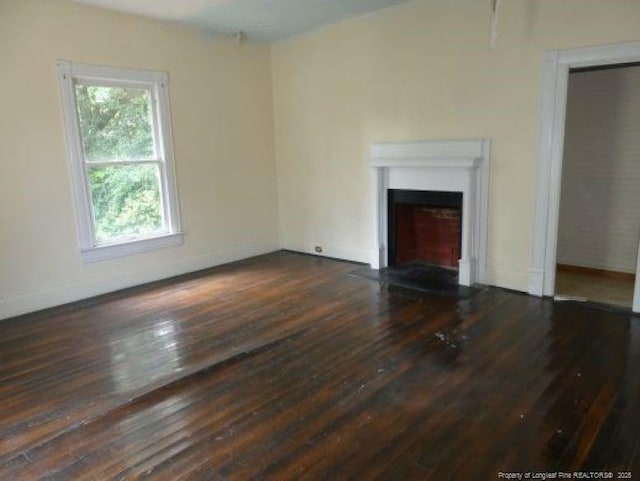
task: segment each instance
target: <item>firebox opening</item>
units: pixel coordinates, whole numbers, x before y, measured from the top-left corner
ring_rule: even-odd
[[[417,262],[457,269],[461,253],[462,213],[462,192],[423,191],[394,189],[388,189],[388,231],[389,241],[388,262],[389,266],[397,266]]]

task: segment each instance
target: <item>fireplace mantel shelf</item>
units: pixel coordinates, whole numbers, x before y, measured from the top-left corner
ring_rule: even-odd
[[[459,261],[459,283],[463,285],[486,282],[485,275],[490,141],[485,139],[473,140],[403,142],[399,143],[378,143],[371,146],[369,163],[373,173],[372,180],[374,196],[374,246],[371,259],[371,267],[376,269],[388,266],[388,227],[387,194],[389,189],[462,192],[463,196],[461,257]]]
[[[471,168],[477,166],[481,160],[477,158],[462,158],[457,157],[453,158],[376,158],[371,160],[370,165],[372,167],[421,167],[444,168]]]

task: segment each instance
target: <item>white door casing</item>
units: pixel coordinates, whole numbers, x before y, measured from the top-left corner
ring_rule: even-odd
[[[623,43],[548,52],[544,56],[541,92],[541,108],[538,167],[534,218],[531,239],[531,249],[528,293],[538,296],[553,296],[555,292],[555,280],[562,167],[569,72],[573,68],[640,62],[640,42]],[[640,261],[637,266],[634,304],[633,308],[634,312],[640,312],[640,297],[639,290]]]

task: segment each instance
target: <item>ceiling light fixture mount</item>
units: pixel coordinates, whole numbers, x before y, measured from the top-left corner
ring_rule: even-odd
[[[247,41],[247,37],[246,33],[242,31],[238,31],[234,36],[238,44],[243,44]]]
[[[502,4],[502,0],[491,0],[492,11],[491,18],[490,48],[493,49],[495,47],[498,35],[498,26],[499,12]]]

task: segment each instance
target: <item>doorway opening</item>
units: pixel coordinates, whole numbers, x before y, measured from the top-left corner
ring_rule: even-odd
[[[569,70],[562,169],[557,249],[555,296],[559,299],[585,300],[628,308],[632,308],[640,221],[640,190],[637,185],[640,180],[640,67],[636,64],[623,64]]]

